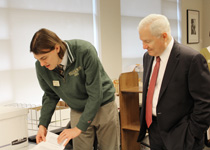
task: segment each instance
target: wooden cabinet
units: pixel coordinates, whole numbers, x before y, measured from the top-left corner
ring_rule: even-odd
[[[142,93],[142,89],[139,88],[138,81],[138,74],[135,72],[130,72],[126,73],[122,73],[119,78],[119,88],[120,108],[120,113],[121,133],[121,150],[140,150],[140,143],[137,142],[140,127],[139,106],[139,93]]]

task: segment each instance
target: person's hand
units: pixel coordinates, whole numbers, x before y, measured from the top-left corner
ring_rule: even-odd
[[[43,141],[45,142],[46,140],[47,129],[42,125],[40,125],[39,128],[38,132],[36,136],[36,143],[38,144]]]
[[[65,147],[69,142],[70,140],[80,135],[82,131],[76,127],[69,129],[64,129],[60,134],[58,137],[57,142],[58,140],[58,144],[62,143],[66,138],[67,140],[64,145]]]

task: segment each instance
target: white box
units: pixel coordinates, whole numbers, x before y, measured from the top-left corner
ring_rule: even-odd
[[[27,119],[28,110],[27,108],[23,108],[7,107],[0,106],[0,132],[1,136],[0,145],[0,150],[19,150],[23,148],[28,146],[28,138]]]

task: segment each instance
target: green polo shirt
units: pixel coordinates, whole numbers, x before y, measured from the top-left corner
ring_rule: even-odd
[[[42,105],[40,121],[39,125],[44,125],[42,126],[48,127],[55,109],[56,105],[60,99],[66,102],[71,109],[82,112],[79,122],[76,126],[83,131],[85,131],[91,123],[100,107],[116,99],[114,95],[115,91],[113,84],[111,80],[106,73],[99,59],[96,51],[93,45],[87,41],[79,40],[68,40],[70,41],[65,41],[69,47],[67,50],[68,54],[68,61],[66,69],[65,68],[64,78],[57,73],[53,70],[49,70],[45,67],[42,67],[38,60],[36,63],[36,70],[39,83],[44,93],[42,101]]]

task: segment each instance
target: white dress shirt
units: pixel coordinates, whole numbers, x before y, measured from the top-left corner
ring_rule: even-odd
[[[156,111],[156,109],[158,101],[159,94],[162,82],[166,67],[168,60],[170,54],[174,43],[174,39],[172,37],[172,39],[165,50],[163,52],[160,56],[160,65],[159,72],[157,78],[156,85],[154,91],[153,99],[152,110],[152,114],[155,116],[157,116]],[[156,56],[153,62],[152,69],[150,76],[150,80],[151,78],[151,77],[154,67],[156,63]]]

